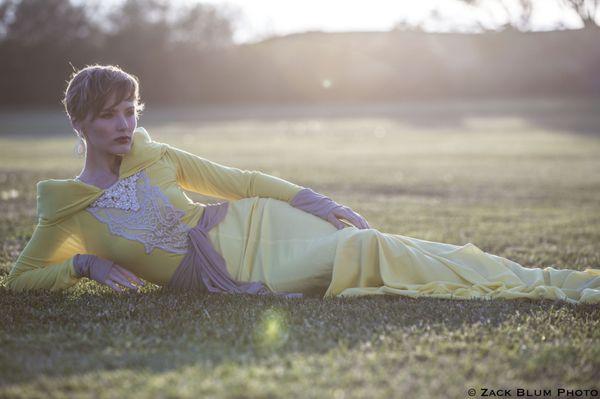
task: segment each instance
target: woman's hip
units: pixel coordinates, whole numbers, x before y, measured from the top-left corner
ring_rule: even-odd
[[[209,237],[214,247],[224,258],[229,272],[233,278],[242,281],[264,281],[271,289],[289,291],[304,291],[310,287],[327,285],[330,279],[338,236],[338,230],[328,222],[277,199],[253,197],[230,202],[227,214],[223,220],[209,231]]]

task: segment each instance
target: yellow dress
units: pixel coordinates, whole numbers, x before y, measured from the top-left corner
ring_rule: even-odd
[[[141,278],[159,285],[167,284],[186,253],[187,231],[198,223],[204,213],[205,205],[193,202],[183,190],[191,191],[232,201],[255,196],[275,198],[288,202],[304,187],[255,171],[246,171],[221,165],[166,144],[153,141],[147,131],[140,127],[134,132],[131,151],[124,155],[120,165],[119,181],[106,190],[72,179],[53,179],[37,182],[37,208],[38,222],[31,238],[15,262],[7,279],[7,287],[16,291],[34,289],[63,290],[78,282],[73,265],[73,258],[78,254],[92,254],[110,260],[126,268]],[[117,199],[132,199],[129,190],[134,189],[135,203],[133,209],[122,209],[120,203],[110,204],[110,193]]]
[[[38,224],[31,239],[16,261],[7,280],[8,288],[14,290],[42,289],[61,290],[78,283],[72,262],[77,253],[88,253],[112,260],[144,279],[159,285],[167,284],[186,253],[186,232],[201,219],[205,205],[192,202],[182,189],[228,200],[229,206],[225,218],[208,232],[213,247],[225,258],[227,270],[234,279],[241,281],[261,281],[274,291],[298,292],[328,297],[379,294],[449,298],[544,298],[565,300],[574,303],[600,303],[600,269],[588,269],[584,271],[526,268],[505,258],[486,253],[470,243],[462,246],[426,241],[371,229],[361,230],[352,226],[339,230],[325,220],[293,207],[289,203],[303,187],[256,171],[245,171],[220,165],[163,143],[154,142],[143,128],[135,130],[131,152],[123,156],[118,180],[135,193],[135,207],[121,209],[119,203],[99,205],[110,192],[72,179],[38,182]]]
[[[249,198],[231,202],[226,217],[208,233],[214,248],[225,257],[228,270],[233,278],[243,281],[262,281],[275,291],[323,293],[325,297],[382,294],[402,295],[416,298],[422,296],[459,299],[482,298],[506,298],[559,299],[574,303],[600,303],[600,269],[576,270],[547,268],[527,268],[505,258],[484,252],[471,243],[462,246],[428,241],[395,234],[384,233],[374,229],[359,229],[353,226],[338,230],[328,222],[291,206],[280,200],[264,198]]]

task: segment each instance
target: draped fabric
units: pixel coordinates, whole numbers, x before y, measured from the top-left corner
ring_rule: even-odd
[[[373,229],[344,228],[340,230],[321,218],[300,210],[285,202],[269,198],[249,198],[230,202],[227,216],[208,233],[214,248],[224,257],[230,274],[240,281],[261,281],[273,291],[303,292],[307,297],[314,291],[322,297],[377,295],[398,295],[412,297],[432,297],[452,299],[512,299],[521,298],[562,300],[572,303],[600,303],[600,269],[588,269],[584,270],[526,267],[508,259],[483,251],[472,243],[461,245],[428,241]]]
[[[213,248],[207,232],[224,219],[227,213],[229,202],[224,202],[217,204],[209,204],[197,225],[188,231],[189,243],[188,252],[175,272],[167,287],[174,290],[191,290],[215,293],[227,293],[264,295],[275,294],[291,298],[304,296],[300,293],[291,293],[283,292],[275,293],[269,290],[263,283],[258,281],[250,282],[240,282],[235,280],[229,275],[224,258]]]
[[[18,291],[34,289],[65,290],[80,281],[73,264],[74,257],[79,254],[93,255],[115,262],[145,280],[158,285],[168,284],[188,250],[188,230],[200,220],[206,207],[191,200],[184,190],[229,201],[256,196],[289,201],[303,188],[288,181],[256,171],[250,171],[222,165],[170,145],[152,140],[145,128],[139,127],[133,133],[131,151],[122,156],[118,182],[106,190],[76,179],[53,179],[40,181],[37,185],[37,209],[38,221],[31,238],[14,263],[6,280],[7,289]]]

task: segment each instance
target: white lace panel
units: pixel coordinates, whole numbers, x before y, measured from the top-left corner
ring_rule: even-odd
[[[117,208],[125,210],[130,210],[137,211],[139,208],[139,204],[136,193],[136,183],[140,176],[141,171],[126,178],[119,180],[111,186],[97,199],[90,205],[91,207],[112,208]]]
[[[122,237],[140,242],[144,245],[146,253],[150,253],[156,247],[172,253],[186,253],[188,248],[187,233],[191,228],[180,220],[186,213],[172,206],[167,198],[158,187],[151,186],[148,177],[143,170],[133,175],[119,181],[109,188],[86,209],[99,220],[107,225],[111,233]]]

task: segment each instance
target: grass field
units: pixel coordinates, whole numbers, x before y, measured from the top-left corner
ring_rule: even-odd
[[[62,293],[13,294],[0,286],[0,397],[299,397],[322,398],[386,397],[465,398],[473,387],[478,398],[487,389],[512,389],[511,396],[517,398],[517,389],[550,389],[552,397],[569,397],[557,389],[600,389],[600,306],[524,300],[469,301],[395,297],[285,299],[165,293],[151,284],[138,293],[117,294],[93,282],[85,281]],[[199,111],[148,110],[140,122],[153,137],[225,165],[260,170],[315,189],[362,213],[374,229],[418,238],[462,245],[469,242],[488,252],[503,256],[530,267],[600,268],[600,117],[595,113],[600,103],[586,100],[574,106],[571,101],[485,102],[454,104],[377,106],[361,109],[282,108]],[[83,163],[72,155],[75,140],[61,114],[54,111],[0,111],[0,285],[33,231],[35,220],[35,183],[41,179],[74,177]],[[212,199],[192,194],[199,201]]]

